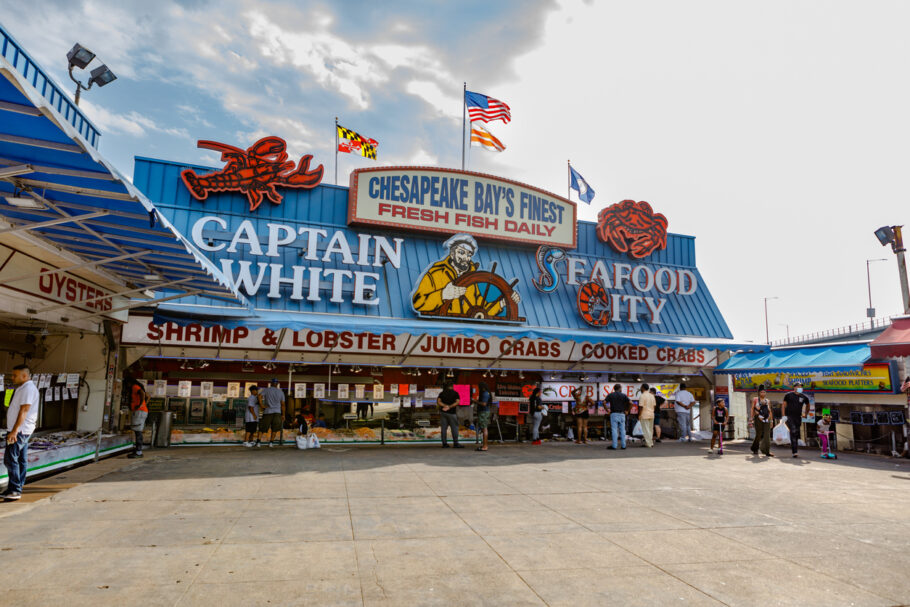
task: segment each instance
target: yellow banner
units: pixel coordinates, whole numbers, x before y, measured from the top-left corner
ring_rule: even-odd
[[[861,371],[819,371],[808,373],[768,372],[761,373],[745,372],[734,374],[734,385],[736,390],[745,391],[753,391],[763,384],[768,391],[790,391],[795,382],[800,381],[806,391],[837,392],[862,392],[893,393],[890,364],[866,364]]]

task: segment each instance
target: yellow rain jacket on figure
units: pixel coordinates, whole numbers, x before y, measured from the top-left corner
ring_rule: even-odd
[[[446,257],[432,265],[423,276],[415,292],[412,301],[415,311],[425,314],[437,314],[437,310],[444,304],[442,293],[445,287],[456,279],[458,274],[450,262],[450,258]],[[465,316],[471,307],[488,305],[481,295],[480,288],[476,284],[467,287],[465,294],[460,298],[452,299],[447,315],[454,316]],[[499,314],[502,308],[501,302],[497,302],[489,307],[486,315],[493,316]],[[477,268],[477,263],[471,262],[468,272],[474,272]]]

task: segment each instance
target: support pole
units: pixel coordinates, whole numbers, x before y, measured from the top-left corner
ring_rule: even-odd
[[[571,199],[571,168],[570,161],[571,160],[567,159],[567,199]]]
[[[463,84],[463,95],[462,99],[463,113],[462,142],[462,170],[465,170],[465,141],[466,119],[466,80]]]
[[[902,239],[902,226],[893,226],[893,230],[895,235],[895,240],[893,244],[895,254],[896,252],[903,302],[904,314],[910,313],[910,288],[908,288],[908,277],[905,259],[905,250]]]
[[[335,120],[335,171],[334,169],[335,176],[334,181],[335,185],[338,185],[338,149],[339,145],[338,132],[338,118],[336,115]]]

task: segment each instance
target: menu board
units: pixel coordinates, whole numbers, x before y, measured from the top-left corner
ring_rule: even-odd
[[[307,383],[294,383],[294,398],[306,398],[307,387]]]
[[[157,379],[154,381],[154,385],[153,396],[164,397],[167,395],[167,381],[162,379]]]
[[[191,394],[192,386],[192,382],[187,380],[182,380],[178,382],[178,397],[189,397]]]
[[[229,382],[227,385],[227,398],[236,398],[240,397],[240,382]]]
[[[373,401],[379,401],[384,399],[384,385],[380,383],[373,383]]]
[[[208,399],[198,398],[193,398],[189,400],[189,423],[200,424],[205,423],[205,416]]]
[[[317,383],[313,385],[314,397],[316,398],[325,398],[325,384],[321,383]]]
[[[212,396],[213,392],[213,382],[209,381],[201,382],[200,387],[200,396],[208,398]]]
[[[363,399],[365,395],[365,386],[362,384],[356,384],[354,388],[355,398],[359,400]]]
[[[343,384],[337,384],[337,397],[340,399],[349,399],[349,384],[345,383]]]

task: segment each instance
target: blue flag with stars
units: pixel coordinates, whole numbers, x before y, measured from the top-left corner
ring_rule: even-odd
[[[569,167],[570,173],[570,187],[578,192],[578,196],[580,200],[588,204],[590,204],[594,197],[595,192],[581,175],[570,165]]]

